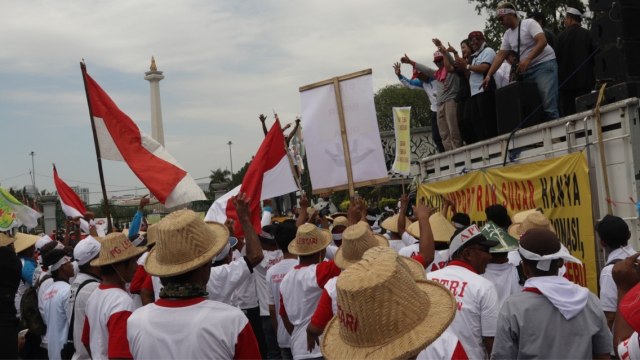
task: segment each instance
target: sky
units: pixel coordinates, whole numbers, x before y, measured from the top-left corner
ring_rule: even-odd
[[[418,62],[430,63],[435,48],[431,40],[435,36],[459,48],[459,42],[471,31],[484,29],[484,19],[467,0],[429,1],[420,0],[320,1],[249,0],[239,1],[182,0],[178,1],[117,0],[109,1],[84,0],[3,0],[0,21],[3,30],[0,34],[0,124],[3,129],[4,166],[0,172],[0,186],[21,188],[31,183],[32,158],[29,154],[34,151],[35,183],[40,190],[54,191],[51,164],[55,163],[60,177],[70,185],[90,187],[92,204],[101,199],[95,150],[79,63],[84,58],[89,73],[144,133],[151,134],[149,83],[143,79],[152,55],[166,78],[159,83],[166,148],[198,182],[206,182],[211,170],[230,168],[228,141],[232,141],[233,170],[237,171],[257,150],[263,137],[258,115],[263,113],[269,116],[268,125],[272,124],[274,109],[284,125],[300,114],[300,86],[368,68],[373,70],[374,91],[398,82],[391,65],[405,53]],[[103,169],[109,195],[143,194],[142,185],[125,163],[103,160]],[[410,75],[411,68],[404,64],[403,73]]]

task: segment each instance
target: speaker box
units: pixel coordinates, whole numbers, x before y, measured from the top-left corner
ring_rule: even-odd
[[[637,4],[631,5],[617,5],[613,10],[596,14],[594,19],[591,24],[591,33],[594,43],[599,46],[605,46],[609,44],[618,44],[622,41],[640,41],[640,0]]]
[[[496,90],[496,106],[498,134],[502,134],[509,133],[515,129],[527,116],[532,115],[522,127],[523,128],[542,123],[544,120],[544,115],[540,97],[535,83],[531,82],[515,82]]]
[[[599,53],[595,55],[594,62],[594,69],[597,80],[615,83],[626,81],[640,81],[640,48],[640,41],[620,41],[618,44],[614,43],[601,46]]]
[[[637,3],[637,0],[589,0],[589,9],[593,12],[606,12],[617,9],[615,8],[621,5],[626,6],[631,6]]]
[[[632,97],[636,97],[640,96],[640,82],[625,82],[606,87],[601,105],[605,105],[626,99]],[[598,97],[598,92],[596,91],[576,98],[576,111],[579,112],[591,110],[596,106]]]

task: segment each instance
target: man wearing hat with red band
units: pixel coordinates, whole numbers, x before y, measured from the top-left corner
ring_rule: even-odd
[[[427,274],[427,279],[436,281],[449,289],[456,299],[457,303],[457,312],[451,327],[460,340],[470,358],[475,359],[487,359],[491,353],[499,308],[497,295],[495,287],[490,281],[482,277],[487,265],[492,258],[488,250],[499,242],[486,239],[478,227],[475,224],[455,232],[450,244],[449,251],[451,260],[445,268]]]

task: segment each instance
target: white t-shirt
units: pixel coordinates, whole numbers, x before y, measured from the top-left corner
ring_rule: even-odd
[[[52,278],[50,277],[43,281],[42,280],[45,276],[50,275],[50,271],[44,271],[39,267],[36,269],[41,269],[38,273],[38,280],[40,283],[37,294],[38,300],[38,308],[41,315],[44,319],[45,314],[44,313],[44,306],[43,308],[44,302],[43,297],[47,290],[52,286],[54,282]],[[42,336],[41,345],[43,348],[47,348],[48,340],[47,334],[46,333]]]
[[[487,46],[477,55],[472,59],[472,65],[475,66],[485,64],[491,65],[496,55],[495,50]],[[484,92],[484,88],[481,86],[484,79],[484,74],[472,71],[470,71],[469,82],[470,86],[471,96]]]
[[[89,297],[97,288],[100,283],[98,279],[88,274],[82,273],[78,273],[74,281],[70,286],[70,293],[66,307],[68,323],[71,319],[74,306],[75,308],[74,323],[72,328],[73,330],[73,337],[75,352],[72,358],[74,360],[82,359],[83,360],[89,360],[90,357],[81,340],[84,323],[86,306]],[[96,280],[85,284],[78,293],[79,286],[87,280]],[[71,324],[69,324],[70,328],[71,330]]]
[[[139,359],[232,359],[237,356],[236,349],[245,350],[250,347],[244,343],[252,337],[255,344],[255,338],[248,320],[241,310],[226,304],[201,298],[174,300],[161,299],[135,311],[127,321],[127,336],[133,357]]]
[[[163,286],[159,277],[155,276],[151,276],[152,278],[152,283],[154,294],[154,299],[159,299],[159,295],[161,290],[162,290]]]
[[[636,253],[636,252],[631,245],[629,245],[613,250],[607,257],[607,265],[601,270],[600,279],[600,299],[604,311],[611,312],[617,312],[617,287],[612,276],[612,269],[616,260],[622,260]]]
[[[283,255],[281,250],[271,251],[263,250],[263,259],[254,269],[253,275],[255,279],[256,291],[257,292],[260,309],[260,316],[269,316],[268,300],[269,294],[269,290],[266,279],[266,273],[270,268],[282,260]]]
[[[619,358],[623,360],[640,360],[640,348],[639,333],[635,332],[626,340],[621,342],[617,345],[618,349]]]
[[[408,246],[419,242],[420,241],[409,234],[409,233],[405,231],[402,235],[401,238],[405,245],[406,246]]]
[[[485,273],[481,275],[486,279],[492,282],[496,289],[500,308],[506,299],[513,294],[522,291],[522,286],[519,285],[519,275],[516,267],[507,262],[502,264],[489,263],[486,268]]]
[[[457,336],[448,328],[443,332],[439,338],[438,338],[426,348],[418,354],[416,360],[446,359],[458,359],[467,358],[466,353]]]
[[[278,322],[277,335],[278,345],[282,348],[290,348],[290,336],[284,326],[282,318],[279,314],[280,308],[280,285],[286,274],[294,268],[298,263],[298,259],[282,259],[280,262],[274,265],[267,271],[266,276],[267,283],[269,287],[269,296],[268,303],[275,306],[277,322]]]
[[[433,262],[426,267],[426,273],[438,270],[446,267],[448,262],[448,258],[449,254],[447,249],[443,250],[436,250],[434,253],[434,258]],[[414,244],[403,248],[399,251],[399,255],[406,257],[412,258],[414,256],[419,255],[419,244]]]
[[[51,284],[43,295],[43,305],[44,314],[43,319],[47,327],[46,331],[48,340],[48,355],[51,360],[62,358],[60,352],[67,340],[68,328],[68,323],[66,313],[66,306],[69,295],[70,287],[68,283],[64,281],[56,281]]]
[[[334,260],[335,258],[335,254],[336,254],[339,247],[337,246],[333,243],[331,243],[331,244],[327,246],[325,254],[325,260]]]
[[[490,281],[475,273],[468,264],[457,261],[451,261],[445,268],[434,272],[427,273],[427,279],[437,281],[450,290],[456,299],[457,303],[457,312],[450,328],[459,338],[470,359],[484,359],[488,358],[482,337],[494,337],[496,332],[498,314],[499,310],[496,289]]]
[[[256,287],[256,283],[254,277],[250,275],[238,283],[233,293],[231,301],[233,305],[237,306],[241,309],[249,309],[258,307],[258,297]],[[236,250],[233,251],[233,261],[240,261],[246,253],[244,246],[242,253]],[[235,268],[234,270],[242,274],[243,270]]]
[[[494,75],[494,77],[496,84],[496,88],[499,89],[509,84],[510,83],[511,65],[510,63],[505,60],[501,65]]]
[[[535,41],[534,36],[541,33],[545,35],[540,25],[534,19],[522,19],[520,27],[520,60],[527,59],[529,55],[535,46]],[[502,39],[501,50],[509,50],[518,51],[518,26],[514,29],[507,29],[504,34]],[[529,69],[536,65],[556,58],[555,53],[549,44],[547,44],[540,54],[530,62]]]
[[[327,293],[331,299],[332,307],[332,311],[334,315],[338,314],[337,303],[337,281],[338,277],[333,277],[325,284],[324,289]]]
[[[129,347],[126,336],[126,322],[133,310],[133,299],[125,290],[113,285],[100,284],[96,290],[88,298],[85,314],[85,323],[83,329],[82,339],[83,343],[89,342],[92,359],[125,358],[130,357]]]
[[[233,305],[232,300],[233,295],[236,289],[249,278],[251,278],[251,271],[243,257],[228,264],[212,267],[210,277],[207,286],[208,298],[211,300],[218,301],[226,304]]]
[[[316,345],[312,352],[307,351],[306,329],[316,308],[324,286],[328,280],[340,271],[332,261],[301,267],[297,266],[286,275],[283,280],[280,287],[282,302],[289,320],[294,327],[293,333],[291,335],[291,350],[294,359],[298,359],[313,358],[321,356],[320,347]]]

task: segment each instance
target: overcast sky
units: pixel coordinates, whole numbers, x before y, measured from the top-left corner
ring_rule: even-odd
[[[436,36],[457,46],[470,31],[483,29],[484,20],[466,0],[416,1],[314,1],[254,0],[233,1],[185,0],[179,1],[3,0],[0,14],[2,50],[0,54],[0,119],[3,129],[4,158],[0,179],[1,187],[21,187],[30,183],[31,151],[35,152],[36,185],[40,189],[55,190],[51,176],[51,164],[56,163],[59,174],[70,185],[88,186],[92,190],[91,202],[99,201],[99,181],[88,112],[79,63],[84,57],[90,74],[143,132],[151,134],[149,84],[144,79],[152,54],[165,77],[160,84],[166,148],[194,178],[207,177],[212,169],[229,167],[228,140],[232,141],[233,166],[236,171],[255,153],[263,137],[258,118],[259,113],[269,114],[268,125],[273,121],[272,109],[277,110],[284,125],[300,113],[299,86],[367,68],[373,68],[374,90],[398,82],[391,66],[406,52],[417,61],[429,63],[434,49],[431,38]],[[141,184],[124,162],[102,161],[110,195],[123,195]],[[404,66],[403,72],[410,75],[410,68]]]

